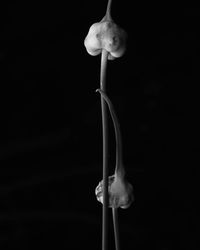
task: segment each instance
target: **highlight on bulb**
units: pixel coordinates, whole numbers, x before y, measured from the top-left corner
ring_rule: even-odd
[[[112,208],[122,208],[124,209],[129,208],[132,203],[134,199],[133,194],[133,188],[131,184],[126,181],[126,180],[115,174],[111,176],[109,176],[108,193],[109,193],[109,207]],[[97,200],[103,204],[103,181],[100,181],[98,185],[95,190],[95,193]]]
[[[126,47],[126,43],[127,35],[125,31],[112,21],[102,21],[98,23],[95,23],[91,26],[87,35],[84,41],[84,44],[88,53],[93,56],[99,55],[102,51],[102,49],[104,49],[109,53],[108,58],[110,60],[121,57],[125,53]]]

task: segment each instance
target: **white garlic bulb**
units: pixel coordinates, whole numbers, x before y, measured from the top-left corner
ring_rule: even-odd
[[[114,21],[108,20],[110,21],[103,21],[96,23],[95,23],[91,26],[87,35],[84,41],[84,44],[88,53],[93,56],[95,56],[101,53],[102,49],[105,49],[108,53],[109,51],[108,59],[111,60],[120,57],[125,53],[126,47],[126,40],[127,36],[126,32],[113,22]]]
[[[133,193],[133,189],[132,185],[119,175],[115,175],[117,174],[108,177],[108,189],[109,203],[109,207],[116,208],[120,208],[118,207],[125,209],[129,207],[133,201],[134,200]],[[103,181],[101,181],[98,185],[95,190],[95,195],[96,193],[97,200],[103,204]]]

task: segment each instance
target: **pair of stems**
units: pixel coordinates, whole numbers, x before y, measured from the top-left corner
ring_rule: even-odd
[[[103,202],[102,229],[102,250],[107,250],[108,248],[108,210],[109,204],[108,183],[108,118],[106,102],[101,94],[101,103],[102,119],[102,123],[103,145]],[[105,93],[106,93],[106,72],[107,68],[108,52],[102,48],[101,59],[100,81],[100,90]],[[113,222],[114,229],[115,245],[116,250],[120,250],[119,239],[119,234],[118,217],[117,208],[112,208]]]

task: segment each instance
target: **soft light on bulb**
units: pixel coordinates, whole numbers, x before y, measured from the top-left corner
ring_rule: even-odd
[[[115,175],[109,176],[108,183],[109,204],[109,207],[116,208],[120,208],[118,207],[125,209],[129,207],[133,201],[134,200],[133,193],[133,189],[132,185],[125,180],[121,175],[113,174]],[[95,190],[95,195],[96,193],[97,200],[103,204],[103,181],[101,181],[98,185]]]
[[[91,26],[87,35],[84,41],[84,44],[88,53],[93,56],[95,56],[101,53],[103,48],[104,49],[108,52],[109,52],[108,59],[111,60],[120,57],[125,53],[126,47],[126,40],[127,36],[126,32],[122,29],[116,24],[112,21],[110,20],[108,21],[103,21],[96,23],[95,23]]]

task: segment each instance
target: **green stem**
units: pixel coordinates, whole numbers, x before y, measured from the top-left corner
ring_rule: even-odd
[[[106,103],[103,97],[101,95],[101,100],[102,120],[102,125],[103,145],[103,203],[102,230],[102,250],[107,250],[108,242],[108,207],[109,203],[108,190],[108,123],[107,110]],[[101,57],[101,61],[100,82],[100,89],[105,92],[106,90],[106,75],[107,63],[108,53],[107,51],[103,49],[102,52]]]
[[[114,231],[115,244],[115,248],[116,250],[120,250],[119,234],[119,230],[118,219],[118,213],[117,208],[112,208],[113,221]]]

